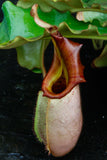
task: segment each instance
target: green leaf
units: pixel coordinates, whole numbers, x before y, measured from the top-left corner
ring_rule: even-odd
[[[59,11],[65,11],[76,12],[89,10],[90,11],[106,12],[107,14],[107,2],[104,2],[107,0],[103,0],[103,4],[102,1],[98,0],[93,0],[95,1],[91,0],[86,1],[88,0],[82,0],[82,3],[81,0],[19,0],[17,4],[17,6],[19,6],[25,8],[29,8],[34,4],[39,4],[40,7],[42,11],[47,12],[52,11],[50,10],[55,9]],[[91,5],[94,3],[98,3],[99,4]],[[104,8],[102,10],[100,7],[100,6]],[[106,4],[106,8],[105,6]]]
[[[84,7],[87,8],[92,8],[90,7],[96,8],[100,8],[104,10],[104,9],[107,10],[107,0],[81,0],[83,4]]]
[[[60,11],[74,10],[76,9],[83,8],[80,0],[71,0],[65,1],[67,0],[62,0],[58,1],[58,0],[57,1],[51,0],[19,0],[17,4],[17,6],[23,7],[24,8],[28,8],[32,6],[34,4],[38,4],[40,7],[42,11],[47,12],[51,11],[53,8],[56,9]]]
[[[34,38],[35,36],[37,40],[38,38],[38,37],[42,36],[44,32],[44,29],[40,27],[35,23],[33,19],[30,15],[30,9],[24,9],[16,6],[10,2],[9,1],[5,1],[7,2],[3,3],[2,10],[3,10],[4,18],[1,24],[0,25],[0,42],[2,45],[1,44],[0,48],[14,48],[18,46],[22,45],[28,41],[34,41]]]
[[[96,58],[93,62],[94,66],[97,67],[107,67],[107,45],[106,45],[99,57]]]
[[[99,40],[93,39],[92,41],[94,49],[97,50],[101,49],[103,47],[104,41],[103,40]]]
[[[71,28],[70,26],[65,23],[61,23],[59,28],[59,32],[61,32],[61,33],[64,37],[73,38],[77,38],[92,39],[96,39],[107,40],[107,27],[103,30],[102,28],[91,25],[92,24],[87,25],[87,26],[84,30],[80,30],[76,31]],[[79,26],[79,23],[78,24]]]
[[[49,43],[50,40],[41,39],[41,40],[36,41],[29,43],[27,43],[21,46],[16,48],[17,54],[17,58],[18,62],[20,65],[21,66],[26,68],[30,70],[34,70],[32,71],[36,73],[41,73],[43,71],[44,63],[43,65],[43,60],[44,52],[46,48]]]
[[[107,39],[107,27],[103,27],[99,25],[95,22],[91,23],[86,23],[82,21],[79,21],[73,17],[69,11],[61,13],[62,12],[58,12],[58,11],[53,9],[51,12],[47,13],[41,11],[39,7],[38,10],[38,12],[39,18],[48,23],[52,25],[55,25],[59,27],[59,31],[61,32],[63,36],[71,38],[83,38],[100,39]]]
[[[87,28],[88,27],[88,23],[81,22],[76,20],[71,14],[69,11],[65,12],[62,13],[54,9],[50,12],[42,12],[40,8],[38,8],[38,12],[39,18],[48,23],[52,25],[54,25],[58,26],[62,23],[64,23],[64,22],[70,26],[71,29],[72,27],[72,30],[77,31],[75,32],[80,31],[81,31]]]
[[[93,12],[83,12],[83,17],[85,22],[91,22],[92,23],[94,19],[95,21],[95,19],[99,21],[101,26],[107,26],[107,13]]]

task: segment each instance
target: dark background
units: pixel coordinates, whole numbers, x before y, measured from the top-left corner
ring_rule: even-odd
[[[17,62],[17,55],[15,49],[7,50],[0,50],[0,160],[57,160],[55,159],[62,160],[107,160],[107,108],[106,97],[107,84],[106,86],[107,78],[106,74],[107,72],[107,68],[99,69],[91,68],[90,64],[92,61],[100,52],[93,50],[91,40],[73,39],[76,41],[84,44],[81,51],[81,56],[82,62],[85,66],[85,70],[84,72],[87,82],[80,85],[81,90],[82,106],[84,122],[83,129],[79,140],[74,150],[64,157],[56,158],[49,156],[45,150],[44,145],[39,143],[37,139],[33,133],[33,118],[37,96],[37,94],[41,87],[42,79],[42,74],[35,74],[28,70],[20,67]],[[45,62],[48,67],[50,66],[50,58],[52,59],[53,48],[51,43],[50,45],[46,50],[45,57],[46,55]],[[1,10],[0,13],[1,21],[3,17]],[[0,5],[5,1],[1,0]],[[13,1],[14,3],[17,1]]]

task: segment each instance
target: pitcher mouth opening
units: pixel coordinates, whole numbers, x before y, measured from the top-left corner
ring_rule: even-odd
[[[52,92],[56,94],[58,94],[64,91],[66,88],[67,87],[66,80],[63,74],[62,74],[60,78],[53,84],[52,88]]]

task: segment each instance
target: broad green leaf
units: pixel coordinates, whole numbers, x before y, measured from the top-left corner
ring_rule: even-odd
[[[39,7],[38,10],[38,12],[39,18],[48,23],[52,25],[54,25],[58,26],[62,23],[64,23],[68,24],[71,29],[75,32],[76,32],[80,31],[79,32],[85,29],[87,29],[88,25],[88,23],[81,22],[76,20],[71,14],[69,11],[61,13],[62,12],[58,12],[58,11],[53,9],[51,12],[47,12],[47,13],[41,11]]]
[[[107,0],[81,0],[83,4],[83,5],[85,8],[89,8],[93,7],[100,8],[101,7],[104,11],[104,9],[107,10]]]
[[[36,73],[41,73],[43,71],[44,63],[43,65],[43,60],[44,52],[46,48],[49,43],[50,40],[44,40],[46,39],[42,40],[43,39],[36,41],[30,43],[30,42],[25,44],[21,46],[16,48],[17,54],[17,58],[18,62],[20,65],[21,66],[26,68],[30,70],[34,70],[32,71]]]
[[[94,66],[99,67],[107,67],[107,45],[106,45],[99,57],[96,58],[93,62]]]
[[[59,11],[74,10],[79,8],[83,8],[80,0],[67,0],[69,1],[63,0],[58,1],[50,0],[19,0],[17,4],[17,6],[23,7],[24,8],[28,8],[32,6],[34,4],[38,4],[40,7],[44,12],[48,12],[52,10],[53,8],[59,10]]]
[[[29,42],[32,42],[38,40],[38,38],[32,39],[28,39],[20,36],[16,36],[18,37],[14,37],[16,38],[10,41],[9,40],[5,42],[0,44],[0,49],[9,49],[18,47],[23,45]],[[2,34],[1,31],[0,34]]]
[[[44,32],[44,29],[40,27],[35,23],[33,19],[30,15],[30,9],[24,9],[16,6],[10,2],[9,1],[5,1],[7,2],[3,3],[2,8],[4,16],[4,18],[1,24],[0,25],[0,42],[2,45],[1,44],[0,48],[13,48],[11,47],[16,48],[14,47],[19,46],[27,42],[27,39],[29,39],[29,41],[34,41],[33,39],[35,36],[37,40],[38,38],[38,37],[42,36]]]
[[[32,6],[34,4],[39,4],[39,5],[42,10],[42,11],[47,12],[52,11],[50,10],[55,9],[59,11],[65,11],[76,12],[83,11],[87,10],[87,8],[84,7],[88,6],[86,4],[88,3],[86,3],[87,1],[86,0],[82,1],[82,2],[81,4],[81,0],[19,0],[17,4],[17,6],[23,7],[24,8],[28,8]],[[98,4],[97,7],[93,7],[93,6],[89,8],[88,9],[90,11],[106,12],[107,14],[107,10],[103,9],[103,10],[98,7]],[[104,5],[105,0],[102,1],[104,1],[103,4]],[[93,0],[90,2],[92,3]]]
[[[52,0],[53,2],[60,2],[59,5],[63,2],[68,5],[72,8],[82,8],[81,0]],[[54,4],[55,4],[56,3],[54,3]]]
[[[81,31],[82,30],[78,31],[80,30],[76,31],[71,29],[73,28],[69,28],[71,27],[65,23],[61,23],[59,28],[59,32],[61,32],[61,33],[64,37],[73,38],[77,38],[92,39],[96,39],[107,40],[107,27],[103,30],[101,26],[101,28],[99,27],[94,26],[90,24],[83,30]],[[79,23],[78,24],[79,26]]]
[[[96,19],[97,20],[99,21],[101,26],[107,26],[107,13],[93,12],[83,12],[83,18],[85,22],[91,22],[92,24],[92,21]]]
[[[107,39],[107,27],[103,27],[98,24],[96,23],[98,22],[93,22],[92,24],[90,23],[86,23],[82,21],[79,21],[73,17],[69,11],[63,13],[59,12],[56,10],[52,10],[51,12],[47,13],[42,12],[39,7],[38,12],[38,14],[40,18],[41,19],[46,22],[52,25],[60,26],[59,27],[59,29],[63,36],[71,38],[88,38],[97,39],[95,38],[100,39]]]

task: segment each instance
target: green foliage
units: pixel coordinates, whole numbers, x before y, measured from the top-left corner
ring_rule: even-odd
[[[62,0],[58,1],[60,0],[53,1],[55,0],[19,0],[17,6],[8,1],[4,2],[2,7],[4,18],[2,22],[0,24],[0,48],[3,49],[16,48],[18,55],[18,61],[21,66],[39,73],[43,70],[43,63],[41,59],[41,57],[43,57],[44,52],[49,42],[50,37],[49,33],[45,32],[45,29],[37,25],[34,21],[33,17],[31,17],[30,12],[31,8],[30,8],[34,3],[38,3],[40,6],[40,8],[38,8],[38,14],[39,18],[48,23],[57,26],[59,31],[64,37],[73,38],[83,38],[103,40],[107,40],[107,15],[106,11],[107,6],[107,2],[103,0],[101,3],[97,0],[93,1],[94,3],[98,3],[97,7],[93,7],[92,2],[92,0],[88,1],[84,0],[82,0],[82,4],[80,0],[73,1],[75,0],[68,0],[70,1]],[[85,11],[87,7],[90,8],[90,11],[94,10],[95,11],[101,11],[99,12],[84,12],[84,21],[79,21],[73,16],[72,16],[71,12],[80,11]],[[101,9],[98,7],[100,5]],[[101,12],[106,12],[104,13],[99,13]],[[66,11],[67,12],[62,12],[62,11]]]
[[[101,26],[107,26],[107,14],[106,13],[94,12],[83,12],[84,21],[87,22],[91,22],[92,24],[93,20],[98,20]]]
[[[33,72],[38,73],[42,73],[43,67],[44,66],[43,62],[44,52],[46,48],[49,43],[50,40],[44,40],[40,39],[42,40],[35,41],[31,43],[27,43],[21,46],[16,48],[17,54],[18,64],[19,62],[20,66],[24,67],[30,70],[33,70]]]
[[[1,24],[0,25],[0,48],[14,48],[18,46],[20,46],[28,41],[34,41],[34,38],[35,36],[37,40],[42,34],[43,36],[44,30],[44,29],[40,27],[35,23],[33,19],[30,15],[30,9],[26,9],[20,8],[11,3],[12,2],[7,1],[3,4],[2,8],[4,16],[4,18]]]
[[[34,4],[39,4],[40,8],[45,12],[48,12],[52,10],[53,9],[55,9],[61,11],[68,11],[68,10],[72,12],[84,11],[88,9],[87,8],[91,11],[106,12],[107,14],[107,7],[104,6],[107,6],[107,4],[106,0],[101,1],[99,0],[87,0],[89,1],[83,0],[19,0],[17,4],[17,6],[19,6],[25,8],[29,8]],[[95,4],[98,3],[98,5]]]
[[[28,8],[32,6],[34,4],[39,4],[40,7],[42,11],[47,12],[51,11],[53,8],[58,10],[61,11],[73,10],[74,11],[76,9],[83,8],[80,0],[74,0],[76,1],[68,0],[69,1],[64,0],[56,1],[56,2],[53,0],[19,0],[17,4],[17,6],[23,7],[24,8]]]
[[[107,45],[106,45],[103,50],[99,57],[96,58],[93,62],[93,64],[97,67],[107,67]]]
[[[0,43],[1,43],[0,47],[3,48],[10,48],[20,46],[25,43],[34,41],[47,36],[50,36],[47,34],[44,35],[44,29],[40,27],[35,23],[33,19],[30,15],[30,10],[32,9],[24,9],[16,6],[11,3],[11,2],[8,1],[4,3],[2,7],[4,15],[4,17],[3,21],[0,25]],[[41,8],[38,8],[38,14],[41,20],[45,21],[50,24],[58,26],[60,31],[62,32],[63,36],[69,37],[87,38],[107,39],[107,35],[106,37],[107,32],[107,28],[106,26],[102,27],[103,26],[98,25],[97,21],[90,23],[81,22],[77,20],[73,17],[69,11],[63,13],[56,11],[58,10],[53,10],[50,12],[44,12],[39,9]]]
[[[107,0],[82,0],[83,5],[85,8],[89,8],[93,7],[94,8],[98,8],[104,10],[104,9],[107,10]]]

